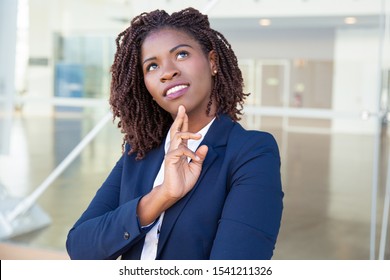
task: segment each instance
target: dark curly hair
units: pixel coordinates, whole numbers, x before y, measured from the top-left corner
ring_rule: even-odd
[[[238,66],[237,59],[230,45],[222,34],[210,28],[208,17],[192,7],[170,14],[162,10],[157,10],[147,13],[143,13],[133,19],[130,26],[124,31],[119,34],[116,40],[117,49],[112,67],[111,93],[109,101],[114,115],[114,119],[119,118],[118,126],[124,134],[123,147],[126,142],[131,146],[129,153],[137,153],[137,159],[142,159],[147,152],[157,147],[161,144],[173,121],[171,115],[154,102],[144,83],[141,62],[141,46],[146,37],[152,32],[165,28],[169,28],[182,31],[195,39],[201,46],[206,56],[213,49],[217,55],[216,65],[218,72],[214,79],[214,84],[207,107],[207,114],[209,114],[212,103],[216,101],[217,114],[227,114],[235,121],[239,121],[244,100],[247,95],[243,93],[243,81],[241,72]]]

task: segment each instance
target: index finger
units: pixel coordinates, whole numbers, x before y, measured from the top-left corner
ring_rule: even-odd
[[[185,107],[182,105],[181,104],[178,108],[178,112],[174,121],[170,128],[171,140],[177,132],[187,132],[188,128],[188,117],[185,111]]]

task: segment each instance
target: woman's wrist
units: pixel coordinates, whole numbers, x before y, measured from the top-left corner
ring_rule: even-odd
[[[174,204],[177,200],[173,199],[166,194],[165,193],[161,185],[160,185],[153,188],[148,194],[141,198],[138,204],[137,211],[137,215],[139,219],[141,226],[145,226],[151,223],[157,219],[163,212]]]

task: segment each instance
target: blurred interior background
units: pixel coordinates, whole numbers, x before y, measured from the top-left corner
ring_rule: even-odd
[[[109,71],[115,51],[115,39],[136,14],[160,8],[170,12],[191,6],[208,14],[212,27],[226,36],[236,53],[244,76],[246,91],[251,93],[244,110],[245,114],[241,122],[246,128],[270,131],[278,141],[282,162],[281,170],[285,197],[285,208],[274,259],[390,259],[390,240],[388,229],[390,180],[388,172],[389,142],[390,0],[203,0],[193,1],[159,0],[0,0],[0,259],[66,259],[65,240],[68,231],[87,205],[121,154],[122,135],[110,118],[108,102],[110,78]]]

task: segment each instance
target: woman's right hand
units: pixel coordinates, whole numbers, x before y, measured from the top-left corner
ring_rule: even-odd
[[[165,156],[164,176],[164,180],[162,184],[153,188],[150,192],[141,199],[138,205],[137,212],[141,225],[144,226],[150,224],[154,221],[166,210],[187,194],[195,185],[200,175],[203,163],[209,149],[205,144],[198,148],[196,152],[193,152],[186,146],[189,139],[199,140],[202,136],[188,131],[188,118],[184,106],[179,106],[177,115],[170,129],[170,146]]]
[[[188,131],[188,117],[185,110],[185,106],[179,106],[177,115],[170,129],[170,145],[165,157],[164,181],[161,187],[167,199],[174,203],[186,195],[195,185],[200,175],[203,163],[208,151],[207,145],[200,146],[195,153],[188,148],[187,144],[189,139],[197,140],[201,139],[201,135],[196,133],[192,133]]]

